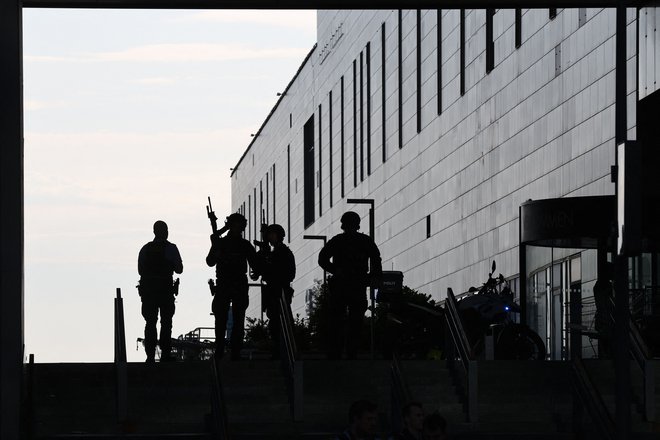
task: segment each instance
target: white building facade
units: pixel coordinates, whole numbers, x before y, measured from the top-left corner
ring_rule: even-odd
[[[611,9],[503,9],[495,10],[442,10],[318,11],[317,42],[232,172],[232,210],[244,213],[250,223],[245,238],[257,239],[261,223],[279,223],[284,227],[298,264],[293,311],[305,315],[306,293],[323,274],[316,261],[322,242],[303,239],[303,235],[333,236],[341,231],[339,220],[344,211],[353,210],[363,215],[362,231],[368,233],[367,206],[347,204],[347,199],[374,199],[375,211],[375,240],[382,253],[384,269],[404,272],[404,284],[442,300],[448,287],[459,293],[483,282],[494,259],[504,276],[514,279],[518,276],[519,207],[525,200],[614,194],[610,167],[615,163],[614,116],[615,86],[615,11]],[[630,10],[628,17],[628,138],[635,139],[637,12]],[[553,255],[554,262],[579,272],[584,294],[588,296],[596,276],[594,252],[562,251]],[[254,289],[248,314],[259,314],[259,296]],[[539,299],[546,302],[536,313],[550,314],[551,300]],[[537,330],[551,340],[550,324]]]

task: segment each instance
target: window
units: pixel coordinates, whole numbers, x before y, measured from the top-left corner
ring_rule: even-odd
[[[263,223],[270,224],[270,218],[269,213],[270,215],[269,208],[270,205],[269,200],[270,198],[269,193],[270,195],[269,188],[269,172],[267,172],[266,175],[266,209],[265,222]]]
[[[491,8],[486,10],[486,73],[490,73],[494,67],[494,47],[493,24],[493,18],[495,13],[495,9]]]
[[[357,118],[358,120],[357,111],[357,69],[356,60],[353,60],[353,166],[353,175],[354,187],[358,186],[357,185]]]
[[[549,19],[552,20],[557,17],[557,8],[549,8]]]
[[[399,149],[403,148],[403,135],[402,131],[403,125],[402,106],[403,95],[402,91],[403,83],[403,76],[402,67],[403,63],[402,44],[402,10],[399,9],[398,12],[398,133]]]
[[[426,218],[426,238],[430,238],[431,236],[431,215],[427,215]]]
[[[341,198],[344,198],[345,194],[345,152],[344,147],[345,137],[344,100],[344,76],[342,76],[340,82],[340,178],[341,176],[340,182]]]
[[[515,47],[518,48],[521,46],[522,42],[522,11],[520,8],[516,8],[518,9],[515,9]]]
[[[585,8],[578,8],[578,26],[580,27],[584,25],[586,23],[587,19],[587,9]]]
[[[364,64],[363,59],[363,52],[360,52],[360,72],[359,76],[360,84],[359,90],[360,110],[359,128],[360,136],[359,134],[360,152],[360,181],[364,181],[364,134],[363,136],[364,128],[364,109],[363,105],[364,101],[363,92],[363,85],[364,81],[363,68]]]
[[[304,162],[303,166],[304,170],[304,180],[303,184],[304,196],[304,222],[305,228],[309,227],[315,220],[314,179],[315,181],[314,150],[314,116],[311,116],[304,125],[303,136]]]
[[[459,28],[460,36],[459,62],[460,76],[460,94],[463,95],[465,94],[465,9],[460,9],[460,24]]]
[[[271,173],[272,179],[272,185],[273,191],[272,195],[273,201],[273,223],[277,223],[276,220],[276,179],[275,168],[275,164],[273,164],[272,169],[272,175]]]
[[[330,90],[328,95],[329,107],[328,109],[329,113],[329,202],[331,209],[333,206],[333,147],[333,118],[332,95],[332,90]]]
[[[422,58],[421,53],[421,11],[419,8],[416,12],[416,95],[417,113],[416,117],[417,125],[417,133],[421,133],[421,91],[422,81],[421,62]]]
[[[247,231],[248,233],[248,240],[252,242],[251,233],[252,210],[251,207],[251,195],[248,195],[248,200],[247,204],[248,212],[248,219],[247,217],[248,223]]]
[[[370,42],[367,42],[365,58],[366,64],[366,109],[367,107],[366,116],[366,129],[367,161],[367,175],[371,175],[371,98],[371,83]]]
[[[438,9],[436,12],[437,18],[436,38],[437,52],[436,50],[437,60],[437,70],[436,68],[437,76],[437,113],[439,116],[442,112],[442,10]]]
[[[290,113],[289,118],[290,128],[292,128],[292,113]]]
[[[261,226],[266,220],[264,217],[264,209],[263,204],[264,200],[263,193],[263,182],[264,181],[260,180],[259,187],[259,217],[260,221],[259,222],[259,226]]]
[[[322,106],[323,105],[319,104],[318,109],[318,122],[319,120],[318,129],[318,140],[319,164],[318,177],[319,199],[319,217],[322,216]]]
[[[381,89],[382,123],[381,132],[382,130],[382,161],[383,163],[387,160],[386,143],[386,44],[385,23],[383,22],[381,26]]]
[[[258,222],[257,200],[257,192],[256,186],[253,191],[253,203],[254,223],[253,221],[254,229],[254,236],[253,234],[254,240],[258,238],[257,226]]]

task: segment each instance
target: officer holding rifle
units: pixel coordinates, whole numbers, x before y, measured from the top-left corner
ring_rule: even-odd
[[[211,207],[210,200],[207,212],[212,225],[213,233],[210,237],[211,241],[211,247],[205,261],[211,267],[216,266],[216,281],[212,309],[215,319],[216,348],[215,354],[218,359],[223,357],[225,349],[225,335],[229,309],[231,304],[233,323],[230,343],[232,360],[239,360],[244,336],[244,322],[246,310],[249,302],[247,272],[249,263],[251,270],[257,270],[257,262],[256,251],[249,242],[242,237],[243,232],[248,224],[244,216],[238,213],[233,213],[226,218],[225,225],[218,231],[217,226],[217,218]]]

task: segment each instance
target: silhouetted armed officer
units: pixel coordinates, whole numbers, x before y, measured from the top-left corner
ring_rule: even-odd
[[[239,360],[244,336],[244,325],[245,313],[249,302],[248,291],[247,268],[248,263],[253,270],[257,267],[256,252],[250,243],[241,236],[246,227],[247,221],[243,215],[235,213],[227,217],[225,227],[211,236],[212,245],[206,260],[209,266],[216,266],[216,288],[212,308],[215,317],[216,355],[219,359],[224,355],[225,337],[229,308],[231,304],[233,323],[230,342],[232,360]],[[226,230],[230,231],[223,237],[219,236]]]
[[[292,300],[293,290],[290,285],[295,277],[296,271],[295,259],[293,253],[283,242],[285,235],[284,228],[278,224],[271,224],[266,229],[266,238],[272,250],[264,248],[257,253],[260,258],[261,277],[265,284],[262,291],[265,311],[269,320],[269,330],[272,340],[272,352],[273,358],[279,357],[279,345],[281,312],[279,299],[284,291],[286,303],[290,305]]]
[[[175,303],[173,281],[173,272],[180,274],[183,270],[182,260],[176,245],[167,241],[168,235],[168,228],[166,222],[158,220],[154,224],[153,229],[155,238],[140,249],[138,260],[138,271],[140,275],[139,291],[142,303],[142,314],[146,322],[144,344],[148,362],[154,362],[157,336],[157,325],[159,310],[161,321],[160,343],[161,353],[161,361],[170,361],[172,318],[175,312]]]
[[[329,240],[319,254],[319,265],[333,276],[329,281],[329,303],[333,320],[337,326],[328,355],[332,359],[340,358],[346,338],[347,358],[352,359],[356,357],[364,315],[368,307],[366,292],[367,285],[377,286],[381,280],[382,270],[380,253],[373,239],[367,235],[358,232],[361,219],[357,213],[348,210],[341,218],[341,222],[344,233],[338,235]],[[344,329],[343,322],[348,309],[348,316],[347,329]]]

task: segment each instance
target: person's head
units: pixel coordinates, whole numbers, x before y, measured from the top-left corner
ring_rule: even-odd
[[[354,232],[360,230],[360,223],[361,219],[359,215],[355,212],[351,211],[348,211],[342,215],[341,220],[341,229],[347,232]]]
[[[153,231],[156,239],[167,239],[168,237],[168,228],[167,224],[163,221],[159,220],[154,223],[153,227]]]
[[[242,233],[245,229],[247,225],[247,220],[242,214],[238,213],[233,213],[226,218],[226,223],[229,228],[229,231],[233,233],[238,233],[238,234]]]
[[[354,432],[356,434],[360,436],[372,436],[376,434],[377,424],[377,405],[367,400],[359,400],[351,404],[349,411],[349,420],[351,428]]]
[[[283,242],[285,235],[285,230],[281,225],[277,224],[272,224],[267,227],[266,232],[266,238],[269,243],[274,246],[275,244]]]
[[[446,432],[447,424],[446,420],[439,413],[435,412],[425,417],[423,424],[422,436],[423,440],[446,440],[447,438]]]
[[[424,413],[423,408],[421,403],[417,402],[410,402],[402,408],[402,416],[405,429],[406,428],[410,431],[416,433],[421,433],[422,431],[424,419]]]

